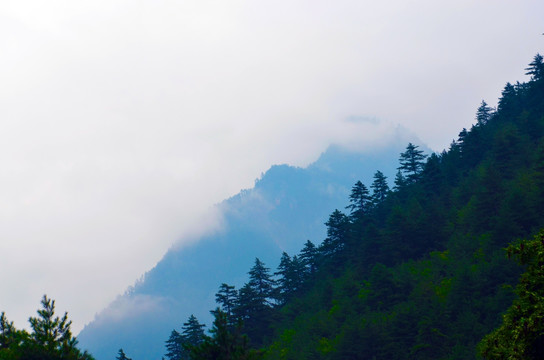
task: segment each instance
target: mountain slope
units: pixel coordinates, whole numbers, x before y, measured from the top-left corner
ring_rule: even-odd
[[[283,165],[273,166],[257,181],[253,189],[246,190],[218,205],[223,215],[223,226],[220,231],[203,237],[193,244],[182,247],[173,247],[156,266],[125,294],[116,300],[83,329],[78,338],[82,347],[88,349],[99,360],[113,359],[121,346],[134,359],[159,359],[164,353],[164,343],[173,328],[178,328],[193,313],[204,323],[210,320],[209,310],[215,308],[215,294],[222,281],[238,286],[245,280],[247,271],[257,256],[270,267],[275,267],[282,252],[296,252],[308,238],[318,244],[326,235],[324,224],[331,209],[343,207],[352,185],[358,180],[370,182],[376,169],[380,170],[392,179],[396,170],[398,155],[410,138],[401,131],[396,136],[391,146],[385,146],[370,152],[360,153],[332,146],[314,163],[304,169]]]

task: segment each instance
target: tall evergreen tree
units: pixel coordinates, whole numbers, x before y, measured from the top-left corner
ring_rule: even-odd
[[[329,216],[329,220],[325,224],[327,227],[327,238],[325,239],[320,247],[320,253],[326,257],[329,257],[343,250],[347,239],[349,228],[349,218],[337,209]]]
[[[401,153],[399,161],[400,165],[398,168],[402,172],[406,179],[408,183],[412,183],[418,180],[423,169],[424,163],[424,159],[427,157],[424,155],[422,150],[418,150],[418,146],[409,143],[407,147],[405,152]]]
[[[299,256],[301,264],[308,274],[314,274],[317,268],[317,261],[318,251],[315,245],[309,240],[307,240],[302,249]]]
[[[13,322],[9,322],[6,317],[4,311],[0,315],[0,349],[6,349],[10,347],[16,340],[16,330],[13,324]]]
[[[36,344],[43,347],[48,353],[55,353],[62,350],[63,347],[71,346],[73,340],[70,328],[72,322],[68,320],[67,312],[62,318],[55,317],[55,301],[48,298],[45,294],[41,302],[43,308],[38,311],[38,317],[32,317],[29,319],[30,325],[33,331],[32,336]]]
[[[205,336],[203,342],[197,346],[189,347],[191,354],[191,359],[196,360],[256,360],[262,357],[259,353],[249,348],[249,342],[248,337],[242,334],[242,328],[240,323],[233,330],[228,324],[228,320],[227,315],[218,308],[214,311],[215,319],[210,332],[210,336]]]
[[[296,255],[292,258],[285,252],[283,252],[277,272],[273,274],[279,277],[278,282],[278,294],[280,299],[280,303],[285,303],[300,287],[302,283],[302,278],[304,270],[304,267],[302,263]]]
[[[225,283],[222,283],[219,290],[216,294],[216,303],[220,305],[221,310],[225,312],[230,319],[232,317],[232,313],[236,303],[237,293],[234,286],[229,285]]]
[[[259,309],[258,296],[255,289],[247,283],[242,286],[238,292],[235,306],[233,310],[235,317],[246,322],[257,313],[258,309]]]
[[[166,342],[166,349],[167,351],[165,355],[167,359],[172,360],[180,360],[187,359],[187,354],[183,346],[183,339],[181,335],[174,329],[171,333],[170,337]]]
[[[489,107],[487,103],[483,100],[480,106],[478,107],[476,115],[476,120],[478,125],[481,126],[485,125],[491,118],[493,114],[493,108]]]
[[[345,208],[350,210],[350,218],[353,220],[362,218],[366,214],[370,207],[371,203],[371,198],[369,194],[369,191],[365,185],[361,181],[357,181],[353,187],[351,193],[349,197],[350,204]]]
[[[384,201],[387,196],[389,192],[389,186],[387,182],[387,178],[381,171],[377,171],[374,175],[374,180],[370,187],[373,191],[371,198],[373,205],[376,205]]]
[[[532,81],[536,81],[540,80],[544,78],[544,61],[543,56],[538,53],[534,56],[533,60],[525,70],[527,70],[526,75],[531,75],[531,79]]]
[[[181,336],[183,340],[183,344],[187,344],[192,346],[196,346],[203,340],[204,332],[203,327],[204,329],[205,325],[200,323],[194,315],[190,315],[187,322],[183,323]]]
[[[250,269],[249,274],[249,280],[248,284],[254,291],[257,297],[257,303],[261,306],[266,307],[271,306],[274,299],[275,287],[275,283],[270,274],[270,269],[266,267],[264,263],[257,258],[256,257],[254,266]]]
[[[398,191],[406,186],[408,182],[407,181],[407,180],[402,173],[400,169],[399,169],[396,174],[394,181],[395,187],[394,185],[394,190]]]

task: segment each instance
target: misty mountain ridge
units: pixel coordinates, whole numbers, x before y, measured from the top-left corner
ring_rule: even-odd
[[[221,283],[226,282],[239,288],[247,278],[247,272],[257,257],[273,270],[277,267],[282,251],[295,255],[308,239],[318,245],[326,236],[325,224],[332,208],[344,210],[351,187],[357,180],[370,185],[374,173],[379,170],[385,174],[391,183],[397,170],[399,155],[409,141],[419,143],[403,131],[397,131],[391,145],[379,147],[370,151],[362,152],[336,145],[328,148],[316,161],[305,168],[283,165],[274,165],[256,181],[253,188],[244,190],[216,206],[223,217],[220,230],[207,234],[187,245],[174,245],[157,265],[101,312],[81,332],[78,337],[82,347],[88,349],[99,360],[113,359],[120,346],[135,359],[161,358],[164,353],[164,342],[173,328],[178,328],[192,313],[203,323],[211,323],[209,310],[215,308],[215,295]],[[429,149],[421,147],[426,153],[430,153]]]

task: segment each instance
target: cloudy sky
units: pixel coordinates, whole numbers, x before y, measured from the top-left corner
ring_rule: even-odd
[[[174,242],[217,225],[209,206],[252,185],[254,180],[273,163],[309,164],[332,142],[370,148],[386,142],[388,132],[402,125],[435,150],[446,148],[463,127],[471,126],[475,110],[483,98],[493,105],[506,81],[526,80],[523,70],[537,52],[544,52],[544,1],[491,0],[412,0],[366,1],[276,0],[272,1],[222,0],[5,0],[0,3],[0,307],[18,327],[25,327],[28,316],[34,315],[44,292],[56,299],[59,311],[69,310],[76,332],[138,277],[153,266]]]

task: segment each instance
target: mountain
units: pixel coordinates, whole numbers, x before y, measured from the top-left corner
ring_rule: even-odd
[[[386,145],[364,152],[349,150],[340,146],[332,146],[320,156],[316,162],[305,168],[282,165],[274,165],[256,181],[254,188],[243,191],[217,206],[223,217],[221,230],[204,236],[188,245],[172,247],[155,267],[144,275],[142,279],[100,313],[81,332],[78,337],[81,347],[87,349],[99,360],[114,359],[120,347],[134,359],[160,359],[165,353],[164,343],[173,328],[179,329],[192,313],[202,322],[210,323],[211,317],[209,310],[215,308],[215,296],[220,284],[224,282],[240,287],[246,279],[248,271],[256,256],[271,268],[275,268],[283,251],[296,253],[308,239],[318,244],[326,237],[325,223],[331,210],[337,208],[343,210],[353,184],[359,180],[370,184],[376,170],[380,170],[392,180],[397,170],[398,157],[408,142],[415,140],[399,129],[390,145]]]

